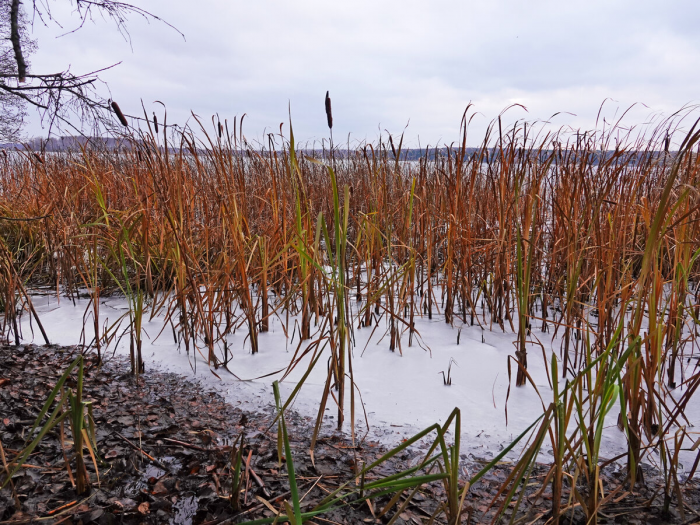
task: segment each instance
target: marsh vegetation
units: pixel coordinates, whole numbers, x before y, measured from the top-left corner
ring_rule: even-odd
[[[131,373],[143,373],[143,321],[156,316],[163,318],[184,351],[200,354],[215,372],[230,364],[229,334],[244,329],[249,352],[259,353],[261,336],[275,318],[294,345],[287,371],[299,366],[328,368],[311,445],[312,452],[328,406],[337,411],[337,426],[355,438],[361,386],[352,372],[356,333],[369,330],[390,351],[411,359],[412,348],[428,352],[415,321],[436,318],[453,328],[458,342],[460,326],[511,334],[514,348],[503,367],[515,386],[538,390],[543,408],[530,427],[471,479],[459,478],[460,413],[418,435],[434,437],[429,454],[414,471],[363,486],[360,481],[375,464],[357,472],[357,488],[336,494],[305,515],[293,496],[283,511],[294,524],[353,498],[369,498],[389,492],[414,494],[423,483],[444,482],[446,499],[440,511],[448,523],[458,523],[468,488],[511,450],[520,452],[498,498],[498,506],[519,505],[541,449],[551,449],[549,472],[538,483],[552,491],[552,524],[576,508],[593,524],[605,506],[643,480],[640,464],[654,452],[665,480],[659,499],[667,512],[684,479],[693,477],[698,467],[700,437],[685,413],[700,384],[700,183],[699,134],[690,110],[641,131],[603,123],[593,132],[571,134],[521,122],[506,129],[495,119],[479,147],[467,149],[470,113],[463,115],[460,136],[449,146],[424,149],[416,160],[407,161],[402,137],[390,136],[353,148],[299,148],[292,133],[267,136],[267,144],[249,144],[238,120],[177,134],[153,122],[119,149],[90,148],[54,154],[15,152],[0,158],[0,299],[2,335],[19,344],[22,335],[17,316],[30,316],[43,334],[30,294],[33,289],[53,290],[58,295],[90,299],[84,315],[84,345],[101,357],[118,336],[115,325],[99,324],[101,298],[118,294],[128,299],[128,312],[121,325],[130,341]],[[609,432],[624,432],[628,452],[613,459],[601,457],[602,435]],[[600,470],[615,461],[624,463],[628,480],[616,486],[602,486]],[[278,397],[280,450],[285,446],[284,412],[304,383],[306,373],[287,400]],[[543,361],[550,389],[540,390],[527,371],[533,360]],[[695,462],[679,471],[679,452],[693,450]],[[459,358],[460,366],[480,367],[466,355]],[[604,422],[611,413],[617,418],[619,429]],[[435,410],[449,414],[453,407],[435,406]],[[240,469],[240,456],[230,467]]]

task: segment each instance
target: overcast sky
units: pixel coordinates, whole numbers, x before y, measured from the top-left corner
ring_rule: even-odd
[[[686,104],[700,102],[700,2],[604,1],[567,2],[543,0],[494,1],[280,0],[138,0],[133,3],[163,17],[185,35],[185,39],[167,25],[130,18],[131,43],[124,40],[110,22],[97,19],[75,33],[55,38],[78,23],[65,8],[68,0],[57,0],[52,6],[64,29],[35,23],[34,34],[40,48],[30,61],[35,74],[69,68],[79,74],[120,62],[119,66],[101,75],[125,113],[139,113],[142,99],[148,111],[164,111],[153,102],[160,99],[167,107],[169,121],[185,124],[192,111],[209,123],[214,112],[230,121],[246,113],[244,131],[249,138],[261,138],[264,132],[278,132],[283,121],[286,136],[289,105],[297,140],[319,140],[328,136],[324,107],[325,91],[332,97],[335,141],[374,141],[384,129],[398,135],[404,130],[411,146],[457,141],[461,116],[470,101],[478,114],[470,128],[469,145],[480,143],[486,124],[510,104],[520,103],[528,109],[510,109],[508,119],[545,120],[558,111],[554,124],[592,129],[601,103],[607,98],[603,113],[609,118],[634,103],[641,103],[626,120],[628,124],[641,124],[652,115],[669,115]],[[28,133],[36,136],[42,131],[34,117]]]

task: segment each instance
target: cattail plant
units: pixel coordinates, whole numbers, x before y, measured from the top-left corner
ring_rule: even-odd
[[[550,133],[523,122],[508,126],[496,118],[475,148],[468,147],[469,107],[463,116],[456,144],[409,150],[401,138],[383,132],[377,142],[340,151],[333,142],[333,115],[328,91],[324,101],[331,142],[302,146],[292,132],[267,135],[263,144],[251,144],[244,135],[242,116],[231,123],[214,116],[210,127],[157,137],[164,124],[154,114],[146,119],[147,129],[113,150],[96,144],[39,158],[27,152],[8,153],[0,161],[0,327],[5,337],[21,343],[23,314],[40,324],[30,298],[33,285],[51,289],[59,296],[89,295],[84,342],[102,355],[116,338],[118,323],[99,326],[100,301],[114,293],[128,297],[129,311],[121,324],[133,346],[133,370],[141,372],[144,317],[163,316],[174,339],[192,358],[201,354],[208,367],[231,366],[233,333],[244,331],[244,349],[265,357],[261,334],[278,325],[296,347],[287,374],[305,357],[329,363],[314,436],[318,436],[327,403],[337,402],[339,425],[351,418],[354,433],[356,380],[352,368],[356,330],[367,330],[367,339],[410,360],[414,346],[421,346],[420,319],[438,321],[465,337],[464,326],[500,332],[515,343],[516,384],[533,389],[528,365],[543,355],[555,397],[543,404],[543,415],[530,429],[532,437],[499,498],[518,500],[517,485],[531,476],[531,466],[548,434],[555,454],[549,481],[560,498],[559,521],[576,504],[591,517],[608,503],[611,491],[600,492],[602,421],[620,407],[620,423],[628,441],[628,470],[632,481],[640,479],[638,466],[650,449],[658,449],[666,460],[666,498],[674,498],[680,433],[687,404],[700,385],[700,374],[694,367],[700,323],[700,174],[696,130],[686,133],[678,152],[672,146],[688,109],[651,128],[604,127],[572,134],[563,128]],[[110,105],[124,127],[129,123],[116,103]],[[547,335],[538,352],[529,351],[538,341],[537,329]],[[583,491],[566,480],[585,480]]]

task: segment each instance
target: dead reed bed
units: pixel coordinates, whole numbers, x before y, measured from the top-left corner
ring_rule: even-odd
[[[17,312],[32,309],[28,286],[46,286],[70,297],[85,293],[92,300],[85,314],[86,342],[100,353],[114,337],[113,328],[97,323],[101,295],[119,293],[129,299],[128,320],[133,373],[142,372],[141,327],[143,316],[166,315],[177,340],[190,352],[200,352],[214,369],[228,364],[227,334],[242,328],[251,352],[258,352],[258,333],[268,331],[270,318],[278,316],[289,337],[300,341],[289,368],[310,354],[313,367],[328,348],[328,373],[316,431],[327,402],[337,405],[339,427],[348,409],[355,419],[352,349],[355,330],[373,330],[386,337],[391,352],[422,343],[414,319],[438,317],[450,325],[473,325],[514,334],[514,353],[507,367],[518,385],[528,384],[527,361],[544,357],[554,393],[522,458],[502,495],[510,502],[547,438],[556,454],[549,480],[559,495],[570,486],[570,500],[554,507],[554,522],[563,511],[579,506],[591,520],[618,489],[601,491],[599,451],[603,420],[615,401],[623,405],[618,423],[628,437],[628,467],[632,484],[642,478],[639,463],[651,446],[662,450],[667,477],[666,504],[678,493],[677,450],[697,440],[688,433],[683,409],[700,385],[700,368],[696,367],[700,325],[700,182],[697,128],[682,114],[635,134],[619,126],[584,133],[548,132],[522,122],[503,130],[500,118],[493,122],[479,148],[467,148],[467,113],[456,144],[425,149],[417,160],[405,161],[401,138],[389,136],[375,143],[322,155],[298,149],[293,136],[269,135],[265,146],[248,144],[239,123],[215,123],[214,132],[182,133],[176,142],[151,130],[134,137],[131,147],[117,151],[83,150],[50,155],[17,152],[0,159],[0,281],[3,334],[18,340]],[[555,338],[551,362],[536,334],[546,332]]]

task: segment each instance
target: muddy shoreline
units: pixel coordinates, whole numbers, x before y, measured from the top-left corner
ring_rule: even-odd
[[[272,517],[291,496],[285,463],[278,460],[275,409],[270,405],[248,413],[224,401],[220,395],[202,388],[196,381],[170,373],[148,370],[137,380],[128,373],[128,363],[122,358],[113,358],[98,368],[94,355],[86,354],[84,397],[93,404],[99,462],[97,472],[87,452],[85,456],[92,487],[89,494],[77,495],[65,462],[75,468],[67,435],[61,448],[59,432],[50,432],[12,479],[17,499],[9,487],[0,491],[0,523],[132,524],[159,523],[217,525]],[[6,345],[0,347],[0,438],[9,462],[25,444],[25,438],[55,382],[79,352],[77,347]],[[324,428],[312,462],[308,452],[314,421],[290,411],[286,416],[295,468],[303,506],[310,509],[344,482],[354,483],[355,470],[381,456],[387,450],[379,443],[366,441],[354,447],[348,436]],[[684,512],[673,505],[669,516],[660,516],[659,477],[649,472],[646,484],[606,508],[601,523],[693,523],[700,520],[700,488],[696,479],[684,484]],[[489,506],[510,471],[508,462],[494,469],[469,490],[464,506],[463,523],[490,523],[500,505]],[[395,504],[382,514],[389,497],[372,501],[360,501],[323,514],[307,523],[387,523],[397,513]],[[434,523],[444,523],[444,515],[434,513],[445,499],[442,484],[425,485],[393,523],[427,523],[434,514]],[[524,523],[546,523],[551,510],[551,490],[527,487],[517,519]],[[232,446],[243,433],[244,478],[240,494],[241,510],[233,511],[230,498]],[[416,465],[425,453],[419,445],[390,460],[374,473],[379,479]],[[464,480],[484,466],[480,460],[461,455]],[[548,468],[541,465],[534,479],[543,481]],[[620,484],[612,470],[605,474],[611,484]],[[582,515],[574,510],[572,523],[579,522]]]

